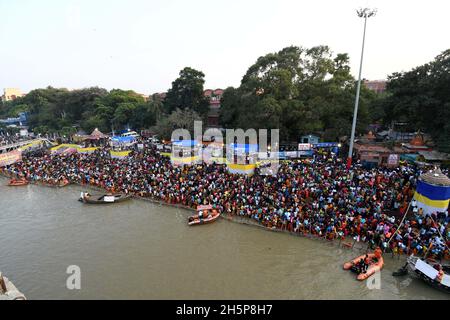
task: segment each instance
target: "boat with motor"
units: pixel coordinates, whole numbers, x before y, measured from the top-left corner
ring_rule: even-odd
[[[20,292],[10,280],[2,275],[1,271],[0,274],[0,300],[26,300],[26,298],[24,294]]]
[[[450,265],[442,265],[436,262],[428,262],[423,260],[418,257],[412,255],[407,258],[407,261],[405,265],[401,270],[406,270],[406,273],[416,278],[424,281],[428,284],[437,289],[445,292],[450,293]]]
[[[190,216],[188,220],[188,224],[189,226],[206,224],[211,223],[215,221],[219,218],[220,214],[220,212],[212,207],[212,205],[201,205],[197,207],[197,214]]]
[[[122,194],[116,193],[118,194],[110,194],[112,193],[100,195],[95,196],[90,194],[87,192],[82,192],[80,196],[79,201],[90,204],[104,204],[119,203],[130,199],[131,197],[130,195]]]

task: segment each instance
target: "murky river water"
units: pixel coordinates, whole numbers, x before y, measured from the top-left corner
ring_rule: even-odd
[[[354,274],[342,270],[343,263],[360,253],[339,248],[334,244],[267,231],[253,227],[230,222],[222,219],[211,225],[188,227],[186,223],[190,211],[134,200],[111,206],[86,205],[77,201],[82,187],[72,186],[61,189],[34,186],[14,187],[5,186],[7,180],[0,177],[0,270],[30,299],[449,299],[448,295],[437,291],[418,280],[392,277],[390,273],[400,267],[403,262],[387,257],[381,276],[381,289],[369,290],[364,282],[357,282]],[[81,269],[81,290],[67,290],[66,285],[68,265],[78,265]]]

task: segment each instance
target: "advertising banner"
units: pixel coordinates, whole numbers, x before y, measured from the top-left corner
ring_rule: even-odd
[[[15,150],[7,153],[1,154],[0,155],[0,167],[6,166],[22,160],[22,152],[19,150]]]
[[[298,150],[300,151],[304,151],[311,150],[312,146],[311,144],[307,143],[300,143],[298,146]]]
[[[398,166],[399,164],[399,155],[397,154],[390,154],[388,158],[388,161],[387,162],[389,166]]]

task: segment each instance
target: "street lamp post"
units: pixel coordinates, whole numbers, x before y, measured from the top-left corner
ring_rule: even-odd
[[[353,148],[355,136],[356,125],[358,109],[361,84],[361,80],[363,60],[365,40],[366,27],[367,19],[375,15],[376,13],[376,9],[363,8],[357,10],[358,17],[364,18],[364,26],[362,46],[359,73],[355,102],[353,119],[349,150],[347,162],[347,170],[351,167],[352,162]]]

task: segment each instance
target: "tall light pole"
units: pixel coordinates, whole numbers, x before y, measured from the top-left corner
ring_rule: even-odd
[[[356,125],[358,109],[361,84],[361,80],[363,60],[365,40],[366,27],[367,19],[375,15],[376,13],[376,9],[362,8],[357,10],[357,14],[359,18],[364,18],[364,25],[363,38],[361,55],[359,73],[355,102],[353,119],[349,150],[347,162],[347,170],[351,167],[352,162],[353,148],[355,136]]]

